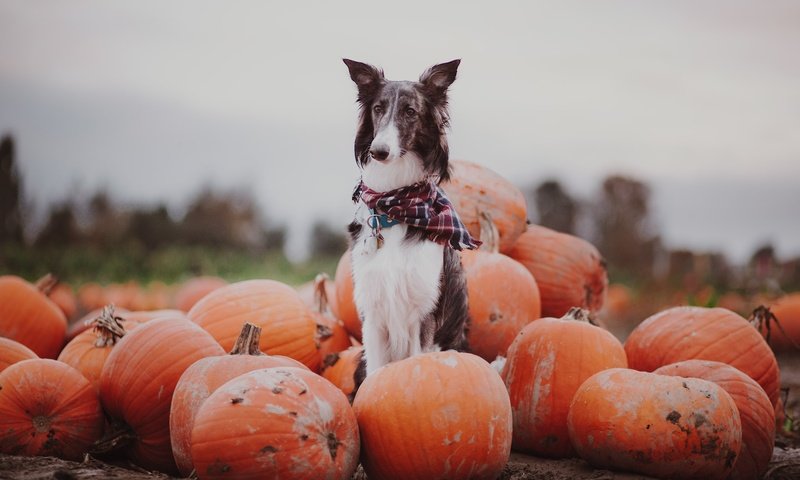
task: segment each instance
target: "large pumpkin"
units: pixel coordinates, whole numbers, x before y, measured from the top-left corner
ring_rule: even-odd
[[[684,360],[697,359],[723,362],[737,368],[758,382],[768,395],[773,405],[778,401],[780,390],[779,370],[775,356],[759,333],[742,317],[728,310],[720,308],[686,307],[673,307],[652,315],[635,328],[624,343],[630,369],[652,371],[662,366]]]
[[[272,478],[349,480],[357,468],[359,455],[359,433],[354,414],[345,396],[329,382],[307,370],[289,367],[281,367],[253,371],[239,376],[219,387],[202,405],[197,413],[191,437],[191,453],[198,477],[202,479],[251,479]]]
[[[572,307],[578,307],[588,310],[593,314],[598,313],[604,304],[608,282],[605,262],[596,248],[588,242],[578,237],[535,225],[528,225],[526,231],[522,234],[509,252],[509,256],[523,264],[536,278],[541,298],[542,316],[559,318]]]
[[[742,480],[762,478],[772,457],[775,433],[775,410],[766,394],[757,382],[739,370],[724,363],[701,360],[688,360],[661,367],[653,372],[657,374],[698,378],[713,382],[723,388],[733,399],[740,416],[742,427],[742,445],[741,452],[730,475],[731,480]]]
[[[546,318],[538,320],[523,328],[510,347],[505,365],[501,375],[508,389],[513,413],[513,449],[543,456],[560,458],[574,455],[567,428],[567,417],[573,396],[582,383],[593,374],[606,369],[628,367],[623,345],[609,332],[588,322],[588,312],[574,308],[560,319]]]
[[[213,337],[192,322],[180,319],[163,318],[142,324],[125,335],[108,356],[100,378],[100,394],[103,406],[116,428],[108,443],[113,445],[118,438],[127,438],[126,450],[133,460],[146,468],[156,469],[170,473],[178,472],[172,454],[169,432],[170,405],[175,387],[184,371],[196,361],[206,357],[223,355],[224,351]]]
[[[639,472],[660,478],[723,479],[730,473],[741,449],[742,431],[740,417],[733,399],[720,387],[711,382],[699,379],[668,376],[619,368],[614,368],[597,373],[585,381],[575,393],[567,419],[570,438],[578,454],[594,466]]]
[[[362,437],[362,463],[369,478],[392,479],[496,479],[509,459],[511,444],[511,410],[507,391],[496,371],[480,357],[451,350],[417,355],[385,366],[368,376],[359,389],[353,403]]]
[[[285,366],[307,368],[299,362],[288,357],[264,355],[258,348],[261,328],[246,322],[230,354],[203,358],[191,365],[181,376],[175,388],[171,404],[169,421],[172,451],[179,470],[183,475],[188,476],[194,468],[191,458],[191,434],[196,414],[203,402],[222,384],[244,373],[259,369]]]
[[[481,218],[484,242],[480,250],[466,251],[462,252],[462,261],[467,283],[470,322],[467,338],[470,351],[490,362],[501,356],[505,356],[507,349],[521,329],[541,316],[540,298],[536,280],[524,266],[498,251],[497,229],[489,216],[484,213]]]
[[[97,394],[89,381],[73,368],[63,363],[48,359],[30,359],[13,364],[0,373],[0,452],[5,454],[55,456],[72,460],[80,460],[102,433],[104,420]]]
[[[442,184],[443,189],[452,203],[461,220],[474,238],[483,240],[480,224],[480,216],[483,211],[489,213],[496,224],[500,234],[499,250],[504,253],[509,252],[520,235],[525,231],[527,220],[527,208],[524,196],[520,190],[509,181],[488,168],[471,162],[460,160],[451,160],[452,172],[450,181]]]
[[[774,351],[796,352],[800,350],[800,292],[781,297],[770,303],[768,309],[762,306],[753,311],[753,319],[760,331]]]
[[[20,343],[10,339],[2,337],[0,337],[0,373],[9,366],[20,361],[25,360],[39,358],[32,350]]]
[[[335,274],[335,285],[336,301],[331,303],[331,308],[335,316],[342,321],[348,333],[360,342],[362,339],[362,330],[361,319],[356,307],[354,299],[354,288],[352,270],[351,252],[348,249],[339,260]]]
[[[176,292],[174,298],[174,304],[176,308],[182,311],[187,312],[202,298],[209,293],[228,284],[224,279],[214,276],[201,276],[192,278],[183,283]]]
[[[249,280],[231,284],[217,289],[205,296],[188,313],[189,318],[210,333],[227,350],[231,349],[244,323],[249,322],[263,328],[259,349],[270,355],[283,355],[296,359],[316,372],[320,365],[320,356],[315,342],[316,326],[311,310],[305,305],[294,289],[280,282],[272,280]]]
[[[0,336],[9,338],[23,344],[35,352],[39,357],[55,359],[64,343],[67,324],[66,317],[59,307],[34,285],[16,276],[0,276]]]
[[[355,392],[355,374],[362,361],[364,350],[363,346],[352,346],[346,350],[328,356],[324,359],[321,375],[340,389],[345,395],[350,396]]]

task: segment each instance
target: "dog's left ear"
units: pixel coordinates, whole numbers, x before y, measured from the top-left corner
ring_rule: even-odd
[[[429,68],[421,75],[419,81],[428,92],[430,94],[436,97],[444,97],[450,85],[455,81],[458,67],[460,63],[460,58],[449,62],[436,65]]]

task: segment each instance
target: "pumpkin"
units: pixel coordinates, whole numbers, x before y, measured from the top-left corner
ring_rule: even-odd
[[[74,318],[78,310],[77,299],[70,286],[60,281],[48,273],[48,275],[52,277],[54,283],[48,291],[43,291],[53,303],[55,303],[62,311],[67,319]]]
[[[737,369],[724,363],[701,360],[687,360],[658,368],[654,373],[664,375],[697,378],[713,382],[723,388],[731,397],[735,403],[740,416],[742,428],[742,448],[729,479],[736,480],[762,478],[772,457],[775,433],[775,410],[766,394],[757,382]]]
[[[171,403],[169,420],[172,451],[179,470],[184,476],[188,476],[194,468],[191,458],[191,434],[196,414],[203,402],[222,384],[244,373],[259,369],[274,367],[291,367],[308,368],[299,362],[288,357],[264,355],[258,348],[261,328],[246,322],[235,344],[228,355],[208,357],[199,360],[190,366],[181,376],[175,388]]]
[[[535,225],[528,225],[527,229],[519,238],[514,246],[509,252],[509,256],[523,264],[533,275],[536,279],[540,291],[542,316],[558,318],[565,314],[571,307],[579,307],[596,314],[604,304],[608,282],[605,262],[596,248],[581,238]]]
[[[620,368],[611,368],[591,376],[577,390],[572,401],[567,419],[569,434],[574,447],[580,456],[596,467],[626,470],[662,478],[723,479],[730,473],[741,449],[742,431],[740,417],[733,399],[719,386],[706,380],[668,376]]]
[[[362,328],[361,319],[356,307],[354,297],[354,286],[353,282],[351,253],[349,248],[339,260],[335,274],[335,285],[336,301],[331,303],[331,308],[334,314],[344,325],[349,334],[359,341],[362,341]]]
[[[756,308],[752,315],[751,319],[775,352],[783,352],[800,351],[800,292],[780,297],[769,304],[769,308],[762,306]]]
[[[697,359],[723,362],[737,368],[758,382],[768,395],[773,405],[777,402],[780,391],[779,371],[775,356],[763,338],[745,319],[731,311],[720,308],[688,307],[672,307],[653,315],[637,326],[631,333],[624,344],[630,368],[650,372],[662,366],[684,360]]]
[[[311,310],[306,307],[296,292],[289,286],[273,280],[249,280],[235,283],[216,289],[198,302],[188,313],[189,318],[207,331],[226,349],[231,349],[244,323],[250,322],[262,328],[263,332],[259,348],[264,352],[271,355],[284,355],[295,359],[317,372],[320,365],[320,356],[315,342],[316,326]]]
[[[507,359],[501,374],[509,393],[513,416],[513,446],[515,450],[542,456],[560,458],[574,455],[567,428],[567,418],[570,403],[576,391],[586,379],[597,372],[611,368],[627,368],[627,361],[622,344],[609,332],[589,323],[588,312],[575,308],[559,319],[545,318],[536,321],[525,327],[514,340],[508,351]]]
[[[331,312],[329,308],[328,291],[326,288],[329,282],[329,277],[323,273],[317,276],[314,283],[315,287],[315,305],[312,309],[317,331],[316,338],[320,359],[324,359],[329,355],[345,350],[351,346],[350,338],[347,331],[343,325]]]
[[[183,283],[175,293],[174,302],[175,308],[182,311],[187,312],[202,298],[209,293],[228,284],[224,279],[214,276],[202,276],[192,278]]]
[[[171,473],[177,472],[171,449],[169,430],[170,405],[175,387],[183,372],[196,361],[206,357],[223,355],[224,351],[213,337],[192,322],[166,318],[162,318],[142,324],[126,334],[112,350],[107,359],[100,378],[100,397],[106,412],[112,420],[112,430],[97,449],[101,451],[107,448],[123,448],[134,461],[144,467]]]
[[[92,323],[93,328],[82,332],[67,344],[59,355],[58,360],[71,366],[83,374],[92,384],[99,393],[99,379],[106,360],[113,348],[126,332],[137,326],[138,322],[125,321],[120,317],[116,315],[113,305],[105,306],[99,315]]]
[[[355,417],[345,396],[329,382],[307,370],[288,367],[252,371],[239,376],[219,387],[202,405],[197,413],[191,437],[191,453],[199,479],[235,478],[240,479],[275,478],[308,479],[336,479],[349,480],[357,468],[359,456],[359,432]]]
[[[102,433],[104,422],[103,414],[95,390],[87,379],[69,365],[50,359],[29,359],[13,364],[0,373],[0,452],[4,454],[34,456],[55,456],[72,460],[80,460]]]
[[[510,456],[512,417],[508,394],[497,372],[484,360],[477,356],[451,350],[417,355],[385,366],[370,374],[359,388],[353,404],[362,438],[362,464],[369,478],[392,479],[435,479],[446,478],[495,479],[500,475]]]
[[[483,240],[480,223],[481,212],[489,213],[497,226],[499,233],[499,251],[505,253],[509,252],[519,237],[525,230],[527,222],[527,208],[525,198],[521,191],[510,182],[487,167],[463,160],[451,160],[452,171],[450,180],[441,185],[452,204],[459,217],[474,238]]]
[[[355,382],[355,373],[362,361],[364,349],[363,346],[352,346],[346,350],[328,355],[324,359],[321,375],[340,389],[343,393],[349,397],[354,393],[356,387]]]
[[[0,337],[0,373],[2,371],[11,365],[24,360],[39,358],[32,350],[20,343],[10,339],[2,337]]]
[[[95,282],[90,282],[82,285],[78,290],[77,294],[79,303],[83,308],[83,310],[98,310],[109,303],[105,289],[99,284]]]
[[[466,278],[470,321],[467,337],[470,351],[488,361],[492,361],[499,356],[504,356],[509,346],[521,329],[534,320],[541,317],[541,304],[536,280],[524,266],[498,251],[497,229],[489,215],[484,213],[481,217],[484,243],[480,250],[466,251],[462,252],[462,263]]]
[[[16,276],[0,276],[0,336],[12,339],[28,347],[40,357],[55,359],[64,343],[67,324],[66,317],[59,307],[54,303],[34,285]]]

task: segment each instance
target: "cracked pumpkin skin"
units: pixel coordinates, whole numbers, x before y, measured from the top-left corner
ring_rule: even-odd
[[[199,479],[251,479],[276,478],[309,479],[349,479],[357,469],[359,454],[359,434],[355,416],[344,394],[325,379],[307,370],[294,367],[278,367],[249,372],[228,381],[211,394],[198,410],[191,436],[191,456]]]
[[[669,376],[618,368],[613,368],[593,375],[583,383],[574,396],[568,416],[568,427],[571,440],[578,454],[594,466],[632,471],[661,478],[724,479],[729,475],[739,455],[742,444],[742,428],[739,414],[733,399],[719,386],[706,380]]]

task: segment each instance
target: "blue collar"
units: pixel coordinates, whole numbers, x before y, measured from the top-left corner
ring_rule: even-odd
[[[369,209],[370,214],[367,218],[367,224],[370,228],[375,229],[379,227],[382,228],[389,228],[402,222],[390,218],[385,214],[379,214],[373,209]]]

